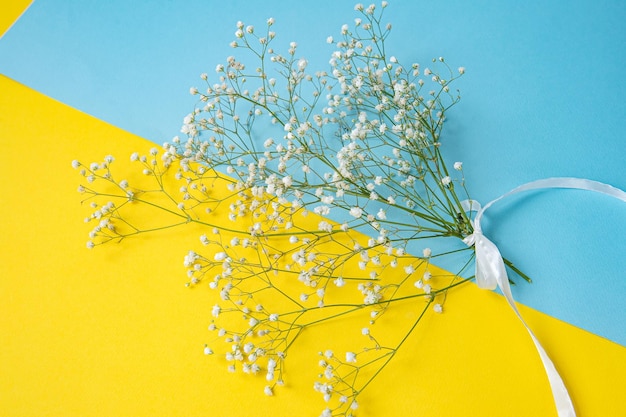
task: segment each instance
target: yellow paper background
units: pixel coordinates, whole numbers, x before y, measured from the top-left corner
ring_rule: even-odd
[[[3,339],[0,354],[0,402],[6,416],[211,415],[318,415],[324,405],[310,387],[315,377],[316,352],[334,332],[343,332],[341,321],[305,335],[297,355],[292,356],[293,372],[286,375],[288,386],[269,399],[262,394],[263,379],[228,374],[220,360],[203,356],[201,347],[210,338],[206,330],[214,295],[203,289],[186,289],[182,257],[191,243],[196,241],[201,229],[173,230],[91,250],[84,248],[89,227],[80,223],[86,213],[76,189],[81,177],[69,166],[72,159],[91,161],[110,153],[122,159],[137,149],[146,152],[152,145],[148,142],[45,97],[3,76],[0,80],[1,195],[0,330]],[[363,415],[404,415],[416,412],[426,416],[555,415],[541,365],[530,340],[502,298],[469,285],[450,294],[444,315],[428,315],[400,354],[363,397]],[[626,349],[527,308],[521,309],[559,368],[569,388],[580,416],[625,415],[626,407],[619,399],[626,384]]]
[[[202,231],[196,227],[167,231],[90,251],[85,248],[89,226],[80,223],[87,212],[76,189],[81,177],[69,166],[72,159],[90,162],[110,153],[123,160],[134,151],[147,152],[152,144],[43,96],[7,78],[0,76],[0,237],[0,415],[5,416],[316,416],[325,405],[311,387],[316,375],[316,352],[335,336],[347,330],[342,320],[304,333],[299,349],[293,352],[286,375],[287,385],[271,399],[263,395],[264,379],[226,373],[223,360],[202,355],[214,295],[202,288],[186,289],[182,256]],[[500,296],[467,285],[449,294],[445,314],[427,316],[396,358],[361,399],[361,416],[503,416],[556,415],[541,364],[526,332]],[[521,311],[553,359],[568,386],[579,416],[626,416],[626,406],[620,397],[626,386],[626,349],[522,306]],[[18,6],[7,9],[0,24],[0,34],[20,12]],[[413,315],[410,306],[398,314]]]

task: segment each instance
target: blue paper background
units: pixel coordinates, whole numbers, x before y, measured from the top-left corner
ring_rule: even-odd
[[[464,99],[450,114],[443,144],[450,161],[462,160],[472,197],[484,203],[525,182],[549,176],[576,176],[602,181],[626,190],[624,166],[626,159],[626,83],[622,80],[626,63],[626,3],[619,1],[475,1],[449,0],[436,2],[392,0],[385,17],[395,26],[387,49],[404,62],[429,63],[431,58],[443,55],[452,67],[465,66],[468,72],[458,85]],[[307,57],[311,69],[326,69],[332,47],[325,43],[326,36],[338,34],[340,26],[356,17],[352,2],[340,1],[137,1],[67,1],[37,0],[0,41],[0,72],[32,88],[115,125],[161,144],[177,134],[183,116],[191,110],[196,100],[187,93],[191,85],[201,85],[200,72],[212,74],[215,65],[236,52],[229,48],[238,19],[260,28],[273,15],[280,46],[297,40],[300,54]],[[582,191],[537,192],[502,202],[487,213],[483,229],[509,258],[535,279],[533,285],[519,284],[513,290],[518,301],[626,346],[624,295],[626,291],[626,206],[620,201]],[[33,123],[37,123],[37,109],[33,108]]]

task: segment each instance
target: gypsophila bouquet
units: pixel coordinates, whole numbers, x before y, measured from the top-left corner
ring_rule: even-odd
[[[90,248],[136,235],[192,223],[206,228],[206,232],[192,239],[206,248],[189,251],[184,258],[189,286],[205,285],[216,291],[209,327],[214,334],[204,353],[220,352],[230,371],[257,374],[266,379],[265,394],[272,395],[288,376],[285,366],[300,337],[309,327],[343,319],[362,324],[346,330],[354,340],[353,348],[338,352],[329,347],[319,350],[316,389],[324,399],[323,416],[353,416],[365,389],[394,357],[426,312],[442,313],[448,290],[474,278],[464,271],[473,260],[474,250],[460,242],[474,231],[467,205],[468,196],[461,162],[447,164],[441,154],[442,132],[448,111],[461,98],[452,85],[465,71],[451,68],[442,57],[431,60],[428,67],[415,63],[406,65],[386,50],[385,43],[392,26],[382,22],[386,1],[380,6],[356,4],[357,17],[352,26],[344,25],[339,35],[326,40],[335,47],[328,70],[312,72],[293,41],[284,55],[273,48],[275,19],[269,18],[262,30],[239,22],[231,45],[237,53],[215,68],[216,75],[201,74],[205,86],[190,89],[199,99],[197,107],[184,118],[183,135],[144,155],[134,153],[131,158],[145,175],[134,182],[121,179],[112,171],[113,157],[88,165],[73,161],[87,181],[78,188],[94,209],[86,221],[94,224],[87,244]],[[399,303],[410,304],[416,315],[392,335],[378,335],[376,324]],[[451,253],[463,259],[456,274],[433,273],[430,261]],[[442,237],[452,241],[449,252],[433,253],[430,243]],[[169,221],[155,224],[153,212]]]

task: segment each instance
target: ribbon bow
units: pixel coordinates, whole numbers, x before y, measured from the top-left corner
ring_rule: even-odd
[[[558,188],[588,190],[611,196],[626,202],[626,192],[606,184],[586,179],[572,178],[548,178],[527,183],[508,192],[482,207],[475,200],[466,200],[461,203],[464,210],[477,212],[473,222],[474,232],[465,238],[464,242],[469,246],[475,246],[476,264],[476,282],[479,288],[492,290],[498,287],[515,313],[525,327],[533,341],[543,363],[550,385],[559,417],[575,417],[576,414],[570,397],[563,381],[551,360],[531,330],[523,319],[514,302],[503,259],[496,245],[483,235],[480,223],[481,218],[485,211],[495,203],[507,197],[520,192],[539,189]]]

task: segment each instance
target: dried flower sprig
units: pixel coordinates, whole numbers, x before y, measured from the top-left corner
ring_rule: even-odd
[[[111,169],[113,157],[88,165],[73,161],[88,183],[78,187],[95,210],[86,220],[95,223],[87,246],[91,247],[143,233],[195,223],[208,229],[199,239],[205,250],[190,250],[184,258],[189,287],[206,283],[220,295],[212,310],[210,329],[226,342],[226,350],[213,343],[205,347],[206,355],[222,349],[229,370],[264,375],[268,383],[263,392],[270,396],[286,377],[285,362],[304,329],[350,315],[359,317],[363,324],[357,329],[366,347],[335,354],[331,349],[321,352],[319,379],[314,386],[326,403],[322,416],[349,416],[358,408],[359,396],[397,353],[427,311],[442,312],[448,290],[473,278],[462,277],[473,256],[473,249],[462,245],[444,253],[433,254],[428,243],[437,238],[456,238],[459,242],[472,232],[472,224],[462,201],[468,199],[461,161],[448,168],[440,151],[442,131],[448,110],[461,99],[451,86],[466,70],[453,70],[441,56],[425,68],[416,63],[405,66],[384,47],[392,26],[381,23],[387,1],[381,7],[356,5],[358,16],[352,28],[344,24],[339,39],[326,39],[337,48],[330,58],[330,71],[308,72],[308,60],[299,56],[297,43],[292,42],[285,56],[273,49],[275,19],[269,19],[262,33],[239,21],[231,46],[256,63],[252,67],[233,56],[216,67],[217,81],[203,73],[204,87],[189,90],[200,98],[197,108],[184,118],[183,139],[178,137],[145,155],[132,154],[131,160],[139,164],[145,179],[133,183],[115,178]],[[410,303],[417,310],[414,319],[399,328],[395,338],[376,335],[375,324],[398,303]],[[433,274],[430,260],[458,251],[467,255],[456,275]],[[172,220],[167,224],[152,224],[147,213],[156,210]],[[421,249],[419,258],[408,254]],[[226,216],[233,222],[224,226]]]

